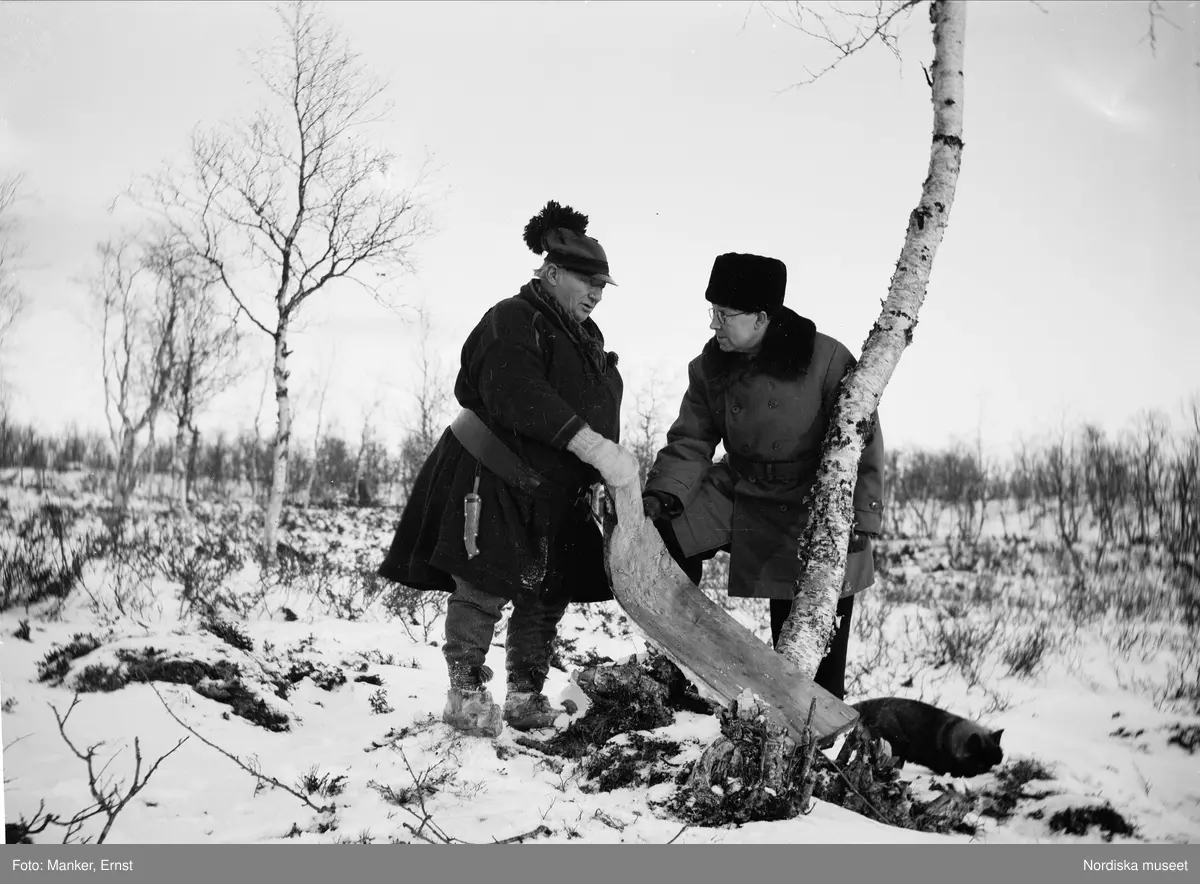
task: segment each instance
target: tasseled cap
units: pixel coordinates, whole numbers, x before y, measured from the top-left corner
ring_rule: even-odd
[[[705,296],[709,302],[739,311],[750,312],[764,312],[773,316],[783,305],[786,286],[786,265],[778,259],[750,254],[727,253],[718,256],[714,262]]]
[[[545,260],[603,281],[607,284],[617,285],[609,274],[609,266],[605,251],[597,240],[585,235],[588,222],[587,216],[552,200],[547,202],[544,208],[527,223],[524,230],[524,242],[537,255],[545,254]]]

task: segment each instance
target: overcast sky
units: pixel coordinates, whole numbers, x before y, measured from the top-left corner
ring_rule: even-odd
[[[438,232],[416,250],[416,275],[394,274],[385,283],[401,305],[427,305],[443,370],[453,376],[462,339],[487,306],[516,292],[539,262],[520,239],[525,221],[552,198],[588,214],[617,279],[594,316],[622,360],[630,418],[636,396],[657,373],[670,421],[683,392],[686,365],[710,336],[703,293],[714,256],[730,250],[780,257],[788,266],[787,304],[858,353],[879,310],[928,166],[932,116],[922,66],[933,58],[925,6],[903,21],[899,61],[880,46],[853,58],[813,85],[789,88],[832,59],[827,49],[746,2],[501,2],[336,2],[326,7],[370,65],[389,81],[393,113],[371,136],[401,156],[397,176],[411,176],[428,153],[437,167],[426,192]],[[977,436],[1001,452],[1062,422],[1096,421],[1114,431],[1149,407],[1177,416],[1185,399],[1200,392],[1200,27],[1196,2],[1167,3],[1156,56],[1145,39],[1150,21],[1146,2],[989,2],[968,5],[964,155],[957,195],[915,336],[884,395],[880,411],[888,445],[938,447]],[[244,58],[279,34],[270,5],[255,2],[0,2],[0,173],[24,172],[22,281],[31,305],[2,354],[12,414],[43,427],[104,426],[99,344],[84,277],[95,269],[95,244],[119,231],[108,205],[136,178],[182,153],[192,130],[242,118],[268,98]],[[320,377],[330,374],[328,414],[349,437],[370,405],[393,438],[409,415],[417,335],[413,325],[384,311],[353,286],[312,301],[305,332],[294,339],[293,390],[302,409],[298,433],[306,434]],[[204,428],[250,426],[263,385],[261,372],[219,402]],[[271,341],[260,333],[249,344],[265,366]]]

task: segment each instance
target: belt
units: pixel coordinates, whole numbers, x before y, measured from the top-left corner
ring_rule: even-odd
[[[538,496],[545,496],[558,486],[527,465],[490,430],[474,411],[464,408],[451,424],[450,429],[465,449],[489,470],[506,483],[528,493]]]
[[[727,462],[735,472],[752,482],[760,480],[794,481],[812,472],[816,462],[815,458],[793,461],[781,461],[771,462],[750,460],[734,453],[727,453]]]

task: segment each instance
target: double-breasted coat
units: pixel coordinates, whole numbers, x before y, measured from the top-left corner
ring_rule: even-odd
[[[721,351],[713,338],[689,365],[689,382],[677,417],[649,473],[645,491],[667,493],[683,506],[669,523],[686,557],[726,548],[730,551],[729,595],[792,600],[799,573],[798,539],[808,520],[823,439],[836,403],[839,382],[856,360],[842,343],[817,331],[813,322],[783,307],[770,323],[760,351],[752,356]],[[855,594],[873,583],[873,552],[869,535],[877,535],[881,526],[884,471],[883,438],[876,413],[861,457],[854,495],[855,530],[868,535],[863,548],[849,552],[842,596]],[[718,463],[712,461],[719,442],[727,453]]]
[[[591,513],[586,494],[601,478],[596,470],[565,449],[584,424],[611,441],[619,441],[619,419],[623,388],[615,354],[604,350],[602,333],[591,318],[577,324],[532,281],[515,295],[496,304],[482,318],[464,342],[454,393],[459,404],[475,413],[523,462],[549,480],[535,495],[509,485],[482,465],[478,469],[481,508],[476,557],[468,558],[463,539],[464,497],[474,486],[478,463],[447,428],[420,470],[378,574],[413,588],[453,592],[455,575],[488,593],[511,600],[528,593],[562,597],[578,602],[604,601],[613,598],[604,566],[602,534]]]

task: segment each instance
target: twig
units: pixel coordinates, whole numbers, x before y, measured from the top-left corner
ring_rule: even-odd
[[[88,772],[88,786],[95,803],[92,807],[80,812],[65,823],[60,823],[57,817],[47,817],[47,820],[67,827],[67,839],[77,833],[85,820],[102,813],[107,817],[96,843],[103,843],[120,813],[127,805],[146,785],[161,763],[185,743],[187,738],[180,739],[174,747],[156,760],[142,777],[142,759],[139,738],[134,737],[135,761],[132,786],[121,796],[121,785],[106,786],[100,782],[109,766],[116,756],[111,756],[98,773],[93,766],[97,748],[103,743],[92,744],[84,753],[80,751],[65,733],[66,722],[79,702],[79,697],[76,693],[65,714],[61,714],[53,704],[49,704],[57,721],[61,737],[74,754],[86,764]]]
[[[222,754],[256,779],[260,785],[264,782],[281,789],[295,797],[317,813],[330,813],[336,810],[335,805],[317,806],[305,795],[274,778],[256,771],[236,756],[207,739],[179,718],[169,706],[154,684],[147,680],[145,682],[157,696],[169,715],[182,727],[206,745]]]
[[[1156,23],[1161,20],[1178,30],[1182,30],[1181,26],[1167,17],[1166,12],[1160,0],[1149,0],[1148,9],[1150,22],[1147,34],[1141,39],[1149,42],[1152,55],[1156,55],[1157,45]]]
[[[623,831],[627,824],[621,822],[610,816],[600,809],[598,807],[593,814],[593,818],[598,820],[607,826],[618,831]]]
[[[442,761],[427,769],[419,776],[414,771],[403,749],[396,747],[415,786],[415,795],[421,811],[420,816],[405,804],[400,805],[411,814],[420,820],[423,829],[427,824],[433,832],[447,844],[456,841],[460,843],[468,843],[447,835],[433,821],[432,816],[426,807],[424,799],[427,790],[435,791],[434,787],[428,785],[428,781],[435,768],[441,765]],[[452,774],[446,774],[444,778],[439,784],[449,778]]]
[[[377,791],[384,800],[408,812],[418,823],[418,828],[414,828],[406,823],[405,827],[416,836],[430,843],[444,844],[457,843],[465,844],[470,843],[446,834],[434,821],[424,802],[425,794],[436,792],[436,786],[443,783],[451,777],[452,773],[446,773],[434,784],[430,784],[430,775],[444,760],[440,760],[437,764],[418,775],[414,770],[403,749],[397,745],[393,745],[399,753],[407,771],[414,784],[414,788],[398,791],[389,786],[382,785],[374,781],[368,781],[367,786]],[[421,809],[419,813],[408,805],[414,798]],[[433,834],[433,838],[425,834],[426,829]]]
[[[861,793],[837,764],[822,753],[819,753],[817,757],[823,760],[817,763],[823,763],[829,765],[841,778],[846,784],[863,802],[877,816],[880,821],[890,825],[891,821],[880,811]]]
[[[880,811],[864,796],[858,790],[836,763],[825,757],[826,762],[833,768],[847,785],[872,811],[882,823],[890,823],[887,817]]]
[[[689,824],[685,824],[675,836],[667,842],[665,842],[669,845],[675,843],[676,840],[683,835],[684,832],[690,827]]]
[[[18,743],[23,740],[28,738],[32,734],[26,734],[26,735],[19,737],[4,745],[2,751],[7,752],[10,748]]]
[[[446,844],[451,843],[448,841],[436,841],[414,828],[409,823],[403,823],[404,827],[416,837],[430,844]],[[424,828],[424,824],[422,824],[422,828]]]
[[[888,30],[895,18],[919,4],[922,0],[897,0],[889,11],[885,11],[883,0],[875,0],[872,12],[854,11],[858,7],[843,8],[836,4],[830,4],[831,10],[845,20],[856,21],[854,35],[847,40],[837,37],[823,15],[799,2],[792,3],[792,22],[775,12],[765,4],[761,4],[770,17],[808,36],[829,44],[838,51],[838,57],[815,75],[805,66],[810,78],[788,88],[811,84],[833,70],[845,60],[877,39],[896,57],[900,58],[895,36]],[[816,31],[805,24],[805,13],[816,22],[822,33]]]
[[[527,839],[536,837],[553,835],[553,831],[544,825],[538,825],[535,829],[530,832],[504,839],[493,839],[493,843],[498,844],[523,843]]]

